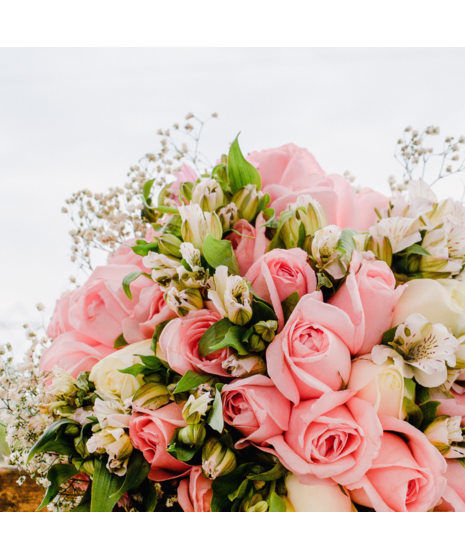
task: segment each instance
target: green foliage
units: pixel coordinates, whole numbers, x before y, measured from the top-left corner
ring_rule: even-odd
[[[153,242],[149,243],[144,240],[137,239],[135,245],[130,248],[136,254],[142,256],[147,256],[149,252],[158,252],[158,240]]]
[[[191,370],[188,370],[177,384],[176,388],[173,393],[176,394],[192,390],[204,383],[207,383],[213,376],[207,374],[203,374],[197,373]]]
[[[284,321],[287,322],[291,315],[294,309],[297,305],[300,299],[299,292],[295,291],[285,299],[281,302],[284,316]]]
[[[48,472],[47,479],[50,483],[48,487],[44,498],[39,507],[36,511],[39,511],[48,505],[55,497],[59,492],[61,485],[73,477],[78,473],[77,469],[71,464],[56,464],[51,467]]]
[[[203,243],[202,252],[205,259],[211,268],[215,269],[221,265],[226,266],[232,275],[240,275],[237,261],[230,240],[217,240],[212,235],[208,234]]]
[[[125,340],[124,335],[123,333],[115,340],[113,348],[116,349],[118,349],[128,345],[128,342]]]
[[[229,151],[228,160],[228,179],[230,189],[233,195],[249,184],[255,184],[257,189],[261,189],[261,178],[257,169],[250,163],[246,161],[240,149],[238,141],[239,134],[232,143]]]
[[[125,276],[123,280],[123,289],[127,297],[131,300],[133,299],[132,294],[130,288],[130,284],[134,281],[136,280],[142,275],[150,279],[152,279],[150,275],[144,272],[140,271],[136,272],[133,272]]]
[[[224,427],[223,410],[221,395],[220,390],[218,387],[218,383],[212,407],[207,419],[207,424],[214,430],[220,433],[222,432]]]
[[[75,425],[80,426],[79,423],[71,419],[64,418],[54,422],[48,426],[39,440],[34,445],[31,449],[28,456],[27,463],[38,453],[56,453],[60,455],[75,456],[77,455],[72,439],[65,436],[65,430],[68,425]]]

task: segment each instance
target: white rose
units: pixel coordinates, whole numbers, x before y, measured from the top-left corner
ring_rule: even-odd
[[[129,367],[137,363],[141,363],[140,358],[134,355],[138,354],[150,356],[154,356],[153,352],[150,348],[152,339],[132,344],[104,358],[93,367],[89,379],[96,384],[96,392],[103,400],[115,400],[123,402],[134,394],[142,384],[139,379],[130,374],[124,374],[118,371]]]
[[[347,388],[351,390],[357,390],[357,397],[372,404],[378,414],[382,414],[392,416],[401,420],[405,419],[405,414],[402,403],[405,394],[404,383],[401,367],[395,364],[386,363],[382,365],[378,365],[373,363],[370,355],[365,355],[353,361],[350,378]]]
[[[396,326],[404,322],[411,314],[418,313],[425,317],[431,323],[442,323],[457,337],[465,333],[465,283],[452,279],[433,280],[429,279],[417,279],[407,283],[407,287],[396,305],[391,326]]]
[[[356,511],[349,497],[342,492],[341,488],[337,485],[330,486],[322,485],[311,485],[301,484],[298,479],[294,474],[289,474],[286,478],[285,482],[287,491],[288,509],[285,511],[306,512],[352,512]]]

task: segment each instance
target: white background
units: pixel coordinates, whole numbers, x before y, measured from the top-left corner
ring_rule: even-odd
[[[252,49],[228,48],[153,49],[0,49],[0,195],[1,205],[0,234],[0,343],[11,339],[20,350],[24,347],[21,324],[37,322],[36,302],[45,303],[48,317],[59,294],[69,287],[68,278],[75,271],[69,260],[70,239],[67,233],[72,227],[68,217],[60,212],[65,198],[84,186],[94,192],[123,184],[129,166],[158,145],[157,129],[182,121],[190,110],[203,119],[216,110],[220,117],[208,125],[202,145],[212,160],[228,149],[228,144],[240,130],[244,152],[293,142],[310,149],[326,171],[341,173],[349,169],[360,184],[388,192],[387,176],[402,170],[392,157],[396,141],[407,124],[421,129],[430,124],[440,125],[442,132],[452,135],[465,134],[465,109],[463,79],[465,67],[465,49],[326,49],[322,48]],[[461,195],[461,181],[457,178],[446,192]]]

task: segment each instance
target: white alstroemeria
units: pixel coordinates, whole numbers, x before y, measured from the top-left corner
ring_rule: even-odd
[[[378,345],[373,348],[371,353],[373,362],[380,365],[384,364],[389,357],[402,369],[404,377],[409,378],[414,377],[420,385],[430,388],[437,387],[444,383],[447,379],[447,366],[453,368],[456,363],[455,354],[460,343],[447,329],[443,324],[432,324],[425,318],[419,314],[411,314],[396,330],[394,340],[390,343],[391,347],[383,345]]]
[[[165,255],[153,252],[149,252],[149,254],[143,258],[143,265],[148,268],[153,270],[152,273],[152,278],[160,287],[164,292],[171,286],[172,281],[177,282],[178,280],[178,273],[177,269],[179,266],[179,261],[172,259]]]
[[[391,243],[392,253],[397,253],[422,240],[420,233],[416,228],[416,220],[412,218],[400,217],[392,217],[390,218],[382,219],[369,229],[370,235],[375,238],[382,237],[387,237]]]
[[[109,470],[119,476],[123,476],[126,473],[128,461],[133,449],[130,439],[124,428],[116,428],[108,427],[94,434],[87,442],[86,448],[90,454],[97,452],[100,453],[107,453],[109,456],[107,467]]]
[[[333,278],[337,280],[342,278],[346,275],[349,262],[346,256],[336,249],[342,232],[341,228],[335,225],[329,225],[316,232],[311,245],[312,256],[319,268],[324,270],[330,274]]]
[[[223,232],[220,219],[215,212],[204,212],[198,204],[192,203],[189,205],[180,206],[179,210],[182,220],[181,232],[184,241],[192,243],[196,249],[202,250],[203,242],[209,233],[217,240],[221,240]]]
[[[194,185],[192,192],[191,203],[199,205],[203,211],[211,212],[225,205],[228,200],[218,181],[210,178],[204,178]]]
[[[297,210],[297,216],[300,222],[304,224],[306,236],[313,236],[320,229],[327,227],[327,220],[325,212],[321,204],[310,195],[300,195],[295,202],[288,205],[288,210]]]
[[[182,265],[177,268],[179,279],[185,287],[196,288],[204,287],[208,279],[207,271],[201,266],[201,255],[200,250],[196,249],[191,243],[181,243],[180,250],[183,258],[190,268],[191,272]]]
[[[97,418],[102,429],[106,428],[106,427],[129,428],[130,416],[128,409],[120,402],[116,400],[111,400],[105,401],[97,398],[94,405],[94,414]]]
[[[212,390],[209,389],[197,397],[194,395],[190,395],[183,408],[182,415],[187,424],[196,424],[202,420],[210,409],[214,398],[212,395]]]
[[[465,227],[461,224],[455,223],[451,221],[448,222],[447,246],[449,257],[460,261],[461,263],[465,258]]]
[[[52,382],[45,388],[47,392],[52,394],[58,397],[64,397],[73,395],[77,390],[76,386],[75,386],[73,377],[65,370],[56,365],[55,365],[51,371],[50,374],[52,378]]]
[[[179,290],[174,286],[168,289],[164,297],[167,305],[180,317],[183,317],[193,310],[198,310],[204,307],[203,299],[199,290],[194,288]]]
[[[465,222],[465,205],[463,201],[457,200],[449,199],[451,206],[451,210],[449,214],[448,213],[448,218],[455,223],[462,224]]]
[[[425,429],[424,433],[428,439],[440,452],[445,458],[452,459],[465,457],[465,447],[458,446],[457,443],[464,443],[461,425],[462,416],[456,416],[452,417],[446,416],[439,416]]]
[[[87,421],[88,417],[94,416],[92,411],[85,410],[84,408],[79,408],[75,411],[76,412],[68,417],[73,420],[74,420],[80,424],[81,425],[83,425],[89,421]]]
[[[421,245],[430,255],[421,257],[419,272],[448,272],[454,274],[459,273],[462,266],[461,261],[453,260],[449,257],[448,240],[448,235],[451,229],[452,224],[448,221],[446,223],[426,232]]]
[[[411,201],[416,198],[421,198],[433,203],[437,203],[437,197],[429,185],[425,181],[421,180],[410,180],[407,186],[409,201]]]
[[[252,355],[244,357],[239,357],[232,353],[222,364],[222,368],[234,377],[245,377],[257,374],[263,374],[266,370],[266,365],[264,359],[257,355]]]
[[[228,318],[231,322],[242,326],[249,322],[252,317],[252,307],[251,309],[252,297],[247,282],[244,278],[236,275],[228,276],[228,268],[225,266],[219,266],[216,270],[215,274],[210,283],[211,288],[208,292],[208,296],[215,306],[217,310],[223,317]]]
[[[233,229],[234,225],[240,220],[239,212],[237,207],[234,203],[230,203],[226,206],[221,208],[218,212],[219,217],[224,231],[228,230]]]

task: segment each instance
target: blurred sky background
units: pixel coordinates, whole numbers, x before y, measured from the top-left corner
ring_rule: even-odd
[[[71,221],[61,210],[65,198],[82,187],[97,192],[124,184],[128,167],[160,144],[156,131],[182,121],[190,110],[202,119],[217,110],[220,119],[210,122],[201,143],[211,160],[227,151],[229,142],[241,131],[241,146],[244,152],[282,145],[291,141],[310,150],[327,172],[342,173],[348,169],[356,178],[356,183],[389,193],[387,179],[391,173],[401,177],[401,169],[393,158],[395,144],[406,124],[421,130],[430,124],[439,125],[443,134],[458,136],[465,133],[465,49],[151,49],[4,49],[0,53],[0,343],[10,340],[15,346],[17,359],[24,347],[22,323],[37,324],[36,302],[44,302],[48,321],[57,297],[69,287],[68,277],[76,272],[69,259]],[[436,193],[461,197],[464,178],[453,177]]]

